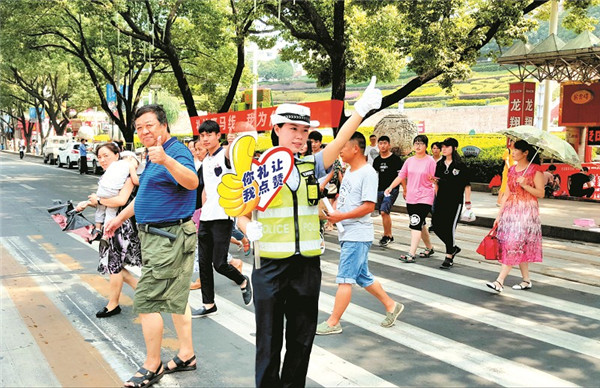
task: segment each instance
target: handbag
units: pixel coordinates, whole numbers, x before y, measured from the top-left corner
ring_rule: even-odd
[[[484,238],[479,245],[476,252],[482,255],[487,260],[498,260],[499,252],[499,244],[496,235],[497,227],[494,227]]]

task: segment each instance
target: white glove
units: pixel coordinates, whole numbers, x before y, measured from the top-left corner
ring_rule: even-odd
[[[374,109],[377,109],[381,107],[382,99],[382,94],[381,90],[375,88],[376,76],[373,76],[370,83],[363,93],[361,97],[354,105],[355,110],[361,117],[365,117],[368,112]]]
[[[246,224],[246,237],[252,242],[257,241],[261,239],[263,235],[263,226],[261,222],[256,221],[252,221]]]

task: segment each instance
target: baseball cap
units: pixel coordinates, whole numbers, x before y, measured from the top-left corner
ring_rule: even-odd
[[[272,125],[290,123],[302,125],[307,125],[311,127],[319,127],[320,122],[316,120],[310,120],[310,108],[301,105],[293,104],[281,104],[276,108],[275,112],[271,117],[271,121]]]
[[[455,138],[449,137],[450,138],[446,138],[442,143],[443,146],[450,146],[456,148],[458,148],[458,142]]]

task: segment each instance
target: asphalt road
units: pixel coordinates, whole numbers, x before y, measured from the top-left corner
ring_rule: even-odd
[[[544,239],[545,263],[532,266],[534,287],[529,291],[513,291],[508,286],[500,296],[485,287],[484,283],[495,278],[499,266],[479,260],[473,250],[487,230],[460,225],[458,241],[463,250],[451,272],[440,270],[441,253],[412,265],[400,263],[395,257],[406,250],[409,237],[404,215],[394,215],[395,241],[389,248],[371,247],[370,269],[393,298],[407,306],[394,327],[386,329],[379,326],[384,310],[371,295],[357,288],[352,302],[342,319],[343,334],[315,338],[307,384],[313,386],[597,386],[600,379],[600,278],[597,244],[584,244],[552,239]],[[1,264],[0,386],[119,386],[142,364],[145,351],[139,320],[132,314],[132,290],[125,288],[121,304],[124,313],[108,319],[96,319],[94,313],[104,306],[108,289],[107,279],[96,272],[98,248],[61,231],[45,211],[54,199],[84,200],[96,187],[98,176],[80,176],[77,171],[42,165],[42,161],[0,153],[0,242]],[[200,366],[197,371],[169,375],[162,379],[160,386],[252,386],[254,382],[254,309],[244,306],[238,286],[216,274],[217,316],[193,320],[193,335]],[[330,232],[327,236],[327,251],[322,258],[323,275],[319,321],[325,320],[332,308],[336,289],[335,280],[339,250],[336,235]],[[173,356],[177,346],[170,318],[166,316],[164,361]],[[197,309],[201,305],[200,291],[191,291],[190,304]],[[234,255],[245,260],[244,273],[251,274],[251,260],[233,250]],[[520,281],[515,269],[505,283],[509,286]],[[377,218],[376,231],[381,230]]]

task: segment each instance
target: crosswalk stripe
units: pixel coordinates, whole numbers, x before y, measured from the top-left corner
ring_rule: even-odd
[[[60,386],[60,382],[56,377],[43,354],[17,310],[4,286],[0,282],[0,297],[2,309],[2,330],[0,330],[0,350],[3,359],[0,363],[0,382],[2,386],[9,387]],[[28,370],[28,373],[21,374],[14,371],[21,369]],[[35,368],[30,367],[35,364]]]
[[[541,283],[561,287],[568,288],[572,290],[596,295],[600,295],[600,289],[597,285],[600,285],[600,267],[596,270],[598,282],[596,286],[575,281],[568,280],[560,278],[560,273],[556,274],[558,276],[548,276],[538,272],[535,267],[530,267],[530,271],[535,274],[536,283]],[[463,251],[458,257],[460,266],[467,266],[472,268],[483,269],[490,271],[497,271],[498,262],[485,260],[474,252],[480,242],[472,243],[462,243],[458,244],[463,247]],[[563,271],[568,271],[574,274],[580,274],[585,273],[589,282],[590,270],[593,266],[587,265],[580,269],[580,264],[572,260],[570,261],[554,258],[547,258],[548,249],[544,249],[544,262],[552,264],[548,267],[559,268]],[[408,251],[410,245],[400,242],[396,242],[386,247],[393,256]],[[563,249],[556,249],[557,252],[563,253],[567,246]],[[440,260],[445,255],[440,252]],[[579,256],[589,257],[589,255],[581,254]],[[406,234],[410,230],[406,227]],[[373,244],[378,244],[378,241],[374,241]],[[476,256],[479,260],[472,258]],[[469,255],[468,251],[472,252]]]
[[[454,273],[450,271],[444,271],[420,265],[406,265],[390,258],[373,252],[369,252],[369,261],[389,266],[411,272],[472,288],[481,289],[485,289],[485,284],[486,280],[474,278]],[[589,318],[596,320],[600,320],[600,309],[543,295],[530,292],[528,293],[505,293],[499,294],[503,297],[515,299],[523,302],[535,304],[554,309],[563,311],[572,314]],[[339,246],[326,242],[326,248],[339,253]]]
[[[145,355],[131,339],[118,330],[109,334],[89,316],[89,311],[94,311],[94,306],[90,306],[92,302],[81,298],[75,300],[69,296],[68,290],[75,285],[84,287],[94,295],[96,291],[83,281],[63,264],[54,260],[46,262],[41,258],[33,250],[29,249],[22,238],[17,236],[0,237],[0,242],[18,262],[26,266],[37,275],[36,280],[42,287],[48,290],[54,290],[58,292],[47,292],[48,296],[61,311],[66,311],[73,306],[85,317],[83,322],[77,319],[71,321],[73,325],[85,338],[95,338],[99,336],[104,340],[92,342],[93,344],[103,356],[120,378],[124,381],[131,376],[132,367],[138,368],[139,364],[135,360],[143,360]],[[64,301],[59,298],[65,298],[71,306],[66,306]]]
[[[311,362],[309,366],[308,377],[323,386],[356,387],[389,387],[395,385],[321,348],[314,345],[311,355]],[[209,318],[249,342],[255,345],[255,338],[253,334],[255,332],[254,313],[236,305],[221,297],[219,301],[219,314]],[[201,296],[191,293],[189,299],[190,305],[195,308],[202,306]],[[69,234],[74,239],[97,251],[96,243],[91,246],[80,237],[75,235]],[[251,268],[244,266],[244,274],[251,276]]]
[[[509,326],[512,333],[518,334],[541,341],[576,352],[600,359],[600,341],[595,340],[543,325],[538,322],[534,322],[530,320],[511,316],[427,291],[397,283],[387,278],[376,276],[386,291],[446,312],[457,315],[492,326],[505,330]],[[334,276],[337,274],[337,266],[322,259],[321,266],[323,271]]]
[[[391,328],[382,328],[376,320],[374,312],[357,305],[352,305],[343,315],[344,320],[394,342],[473,374],[500,385],[507,386],[519,386],[572,387],[577,385],[528,366],[497,356],[467,345],[399,321]],[[332,311],[335,298],[327,294],[321,293],[320,300],[320,308],[327,312]]]
[[[555,386],[575,386],[572,383],[536,369],[486,352],[405,323],[398,322],[394,328],[390,329],[381,328],[373,318],[375,314],[371,311],[355,305],[344,314],[345,321],[436,359],[500,385],[520,386],[529,381],[532,385]],[[363,369],[356,370],[356,366],[315,345],[313,350],[309,372],[309,378],[325,386],[349,385],[354,386],[388,386],[392,384]],[[387,290],[436,308],[456,314],[460,310],[460,315],[500,328],[499,322],[520,320],[486,309],[467,305],[463,302],[444,297],[407,286],[399,285],[388,279],[379,279],[384,281]],[[219,314],[210,318],[247,341],[254,344],[255,338],[252,334],[254,330],[253,313],[222,298],[219,302]],[[580,344],[582,337],[544,326],[534,328],[537,333],[527,332],[519,333],[554,345],[598,358],[596,340],[585,345]],[[321,292],[320,309],[329,313],[333,307],[334,297]],[[371,260],[382,264],[405,268],[387,258],[371,253]],[[335,274],[337,270],[335,265],[323,260],[322,268],[325,273]],[[201,307],[201,296],[190,294],[190,305]],[[348,377],[348,369],[358,373],[359,377]],[[328,247],[333,251],[340,252],[333,245],[328,243]],[[244,274],[250,274],[252,269],[245,267]],[[459,279],[453,282],[464,285],[464,279]],[[334,373],[330,370],[318,370],[324,367],[334,368]],[[523,319],[521,324],[531,325],[530,321]],[[332,355],[334,360],[324,361],[321,357],[330,358]],[[491,318],[477,317],[490,314]],[[452,307],[443,308],[448,302]],[[379,385],[370,380],[375,378]]]
[[[308,373],[308,378],[325,387],[391,387],[395,385],[371,373],[366,370],[339,357],[318,346],[313,345]],[[253,334],[256,330],[254,313],[247,310],[221,297],[218,304],[219,314],[204,319],[211,319],[250,343],[255,344],[255,338]],[[202,306],[201,296],[190,294],[190,303],[195,309]],[[251,271],[248,269],[243,272],[249,275]]]

